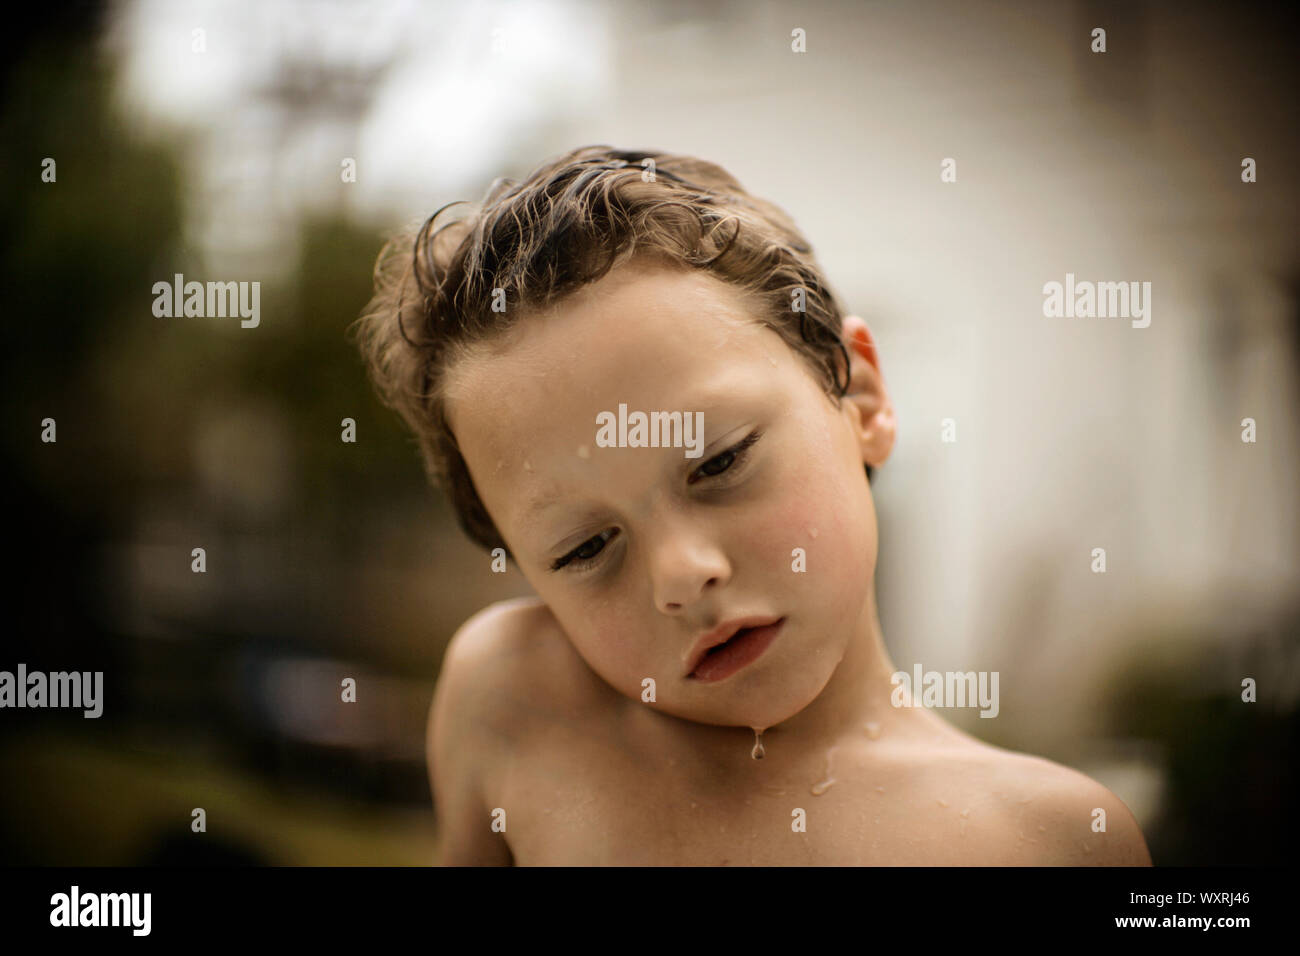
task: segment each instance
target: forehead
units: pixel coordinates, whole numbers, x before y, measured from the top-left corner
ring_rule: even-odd
[[[722,382],[728,369],[762,359],[775,366],[789,351],[780,338],[757,319],[756,304],[739,289],[701,270],[680,270],[635,263],[624,265],[544,312],[525,315],[505,334],[471,351],[450,370],[447,383],[447,417],[468,460],[471,446],[501,456],[528,443],[528,438],[562,428],[594,438],[596,413],[627,403],[629,409],[682,411],[688,384],[706,391],[710,381]]]
[[[626,403],[628,410],[704,412],[705,439],[718,438],[707,410],[772,382],[772,375],[794,356],[778,335],[760,322],[756,303],[741,290],[701,270],[682,270],[635,263],[620,267],[544,312],[526,315],[507,333],[473,351],[451,368],[447,384],[447,416],[483,502],[498,520],[521,509],[520,495],[530,500],[540,491],[580,484],[596,458],[596,416]],[[664,449],[632,449],[642,466]],[[760,362],[765,375],[760,383],[753,372]]]

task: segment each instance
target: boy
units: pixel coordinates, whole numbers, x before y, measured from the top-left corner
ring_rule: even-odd
[[[430,713],[428,759],[444,864],[598,865],[603,864],[1150,864],[1145,842],[1128,808],[1097,782],[1057,764],[983,744],[924,708],[898,706],[875,604],[876,525],[869,478],[891,451],[897,428],[871,335],[861,318],[846,315],[793,222],[714,165],[686,157],[587,146],[540,167],[521,184],[499,179],[475,215],[434,227],[436,212],[409,244],[389,244],[376,266],[376,295],[361,320],[361,348],[381,397],[413,427],[430,477],[449,492],[462,527],[475,541],[516,564],[539,596],[490,606],[465,622],[448,646]]]

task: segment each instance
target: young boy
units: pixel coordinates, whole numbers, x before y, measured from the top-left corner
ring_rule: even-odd
[[[499,179],[474,215],[435,226],[439,209],[411,240],[390,242],[376,266],[376,295],[360,321],[362,351],[380,395],[414,429],[430,476],[450,494],[463,529],[500,560],[513,560],[539,597],[499,603],[472,616],[450,640],[430,713],[428,758],[444,864],[841,864],[963,865],[1150,864],[1134,816],[1108,789],[1065,766],[983,744],[927,710],[899,704],[875,604],[876,525],[869,478],[891,452],[897,427],[871,334],[860,318],[846,315],[793,222],[714,165],[688,157],[587,146],[540,167],[521,184]]]

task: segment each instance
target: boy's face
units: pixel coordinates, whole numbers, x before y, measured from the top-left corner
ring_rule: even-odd
[[[655,680],[655,707],[683,718],[712,724],[769,727],[788,719],[812,702],[826,685],[862,622],[878,550],[875,516],[863,465],[872,459],[857,406],[828,397],[803,359],[758,320],[740,291],[704,271],[670,269],[633,261],[565,299],[546,315],[527,315],[507,333],[454,366],[449,382],[447,413],[476,489],[524,574],[591,668],[620,693],[640,701],[645,677]],[[687,676],[688,655],[701,635],[727,620],[752,615],[785,618],[777,637],[759,658],[721,681],[707,682]],[[703,412],[703,455],[689,459],[683,447],[600,447],[597,415],[618,412],[621,403],[631,412]],[[741,457],[719,456],[756,432],[761,434]]]

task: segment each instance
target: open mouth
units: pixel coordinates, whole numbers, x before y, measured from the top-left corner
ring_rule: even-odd
[[[730,676],[757,660],[778,636],[785,619],[781,619],[767,626],[742,628],[727,641],[710,649],[690,674],[689,678],[706,682],[715,682]]]

